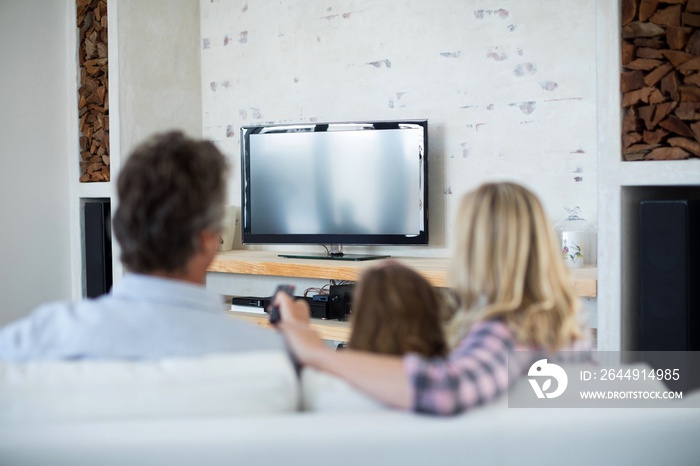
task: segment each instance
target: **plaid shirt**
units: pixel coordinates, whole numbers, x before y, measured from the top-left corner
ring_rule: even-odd
[[[469,333],[447,358],[426,359],[414,353],[404,356],[404,367],[411,382],[412,390],[413,410],[418,412],[445,415],[457,414],[493,400],[505,393],[511,383],[524,373],[539,357],[531,348],[517,344],[511,331],[505,324],[495,319],[475,324]],[[574,361],[590,361],[592,355],[588,342],[582,341],[571,346],[568,350],[585,351],[581,354],[563,352],[558,359]],[[517,363],[511,363],[512,374],[509,374],[508,355],[515,350],[529,350],[528,358],[519,358]]]

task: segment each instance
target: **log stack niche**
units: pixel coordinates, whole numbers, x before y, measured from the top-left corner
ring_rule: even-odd
[[[622,131],[623,158],[628,161],[651,160],[674,160],[700,157],[700,0],[621,0],[622,33],[622,60],[621,85],[623,114]]]
[[[110,180],[109,125],[108,82],[108,64],[107,47],[108,43],[107,26],[107,7],[106,0],[77,0],[77,25],[79,29],[78,60],[80,71],[80,87],[78,91],[78,108],[80,139],[80,182],[102,182]]]

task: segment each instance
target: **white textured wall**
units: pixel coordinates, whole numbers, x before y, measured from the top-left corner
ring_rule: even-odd
[[[428,118],[430,126],[430,198],[431,246],[390,252],[407,255],[446,255],[449,249],[453,215],[459,195],[487,179],[513,179],[525,183],[541,196],[553,222],[565,217],[565,207],[581,206],[584,217],[596,223],[596,49],[594,0],[547,0],[535,1],[451,0],[279,1],[201,0],[201,39],[203,126],[204,136],[216,140],[233,161],[231,203],[240,204],[239,127],[244,124],[334,120]]]
[[[178,128],[195,137],[201,137],[201,107],[199,45],[199,5],[197,0],[119,0],[117,4],[118,21],[109,23],[118,27],[118,57],[109,57],[118,60],[120,90],[119,99],[119,113],[121,156],[125,157],[135,146],[154,133]]]
[[[429,118],[431,126],[431,247],[396,251],[392,254],[447,255],[452,218],[458,195],[486,179],[505,178],[523,181],[541,195],[554,222],[564,215],[564,207],[580,205],[589,221],[596,218],[595,1],[543,0],[538,2],[473,0],[274,1],[202,0],[120,0],[118,7],[119,53],[109,58],[119,61],[119,97],[120,143],[124,152],[153,132],[176,127],[217,140],[234,164],[230,202],[239,204],[238,127],[250,123],[357,119]],[[73,2],[0,1],[0,46],[2,107],[0,111],[0,293],[3,297],[0,324],[20,316],[42,301],[70,297],[69,227],[68,222],[70,169],[73,126],[66,122],[72,100],[68,91],[73,78],[65,66],[74,47],[67,30]],[[246,279],[213,274],[214,288],[233,293],[232,282],[240,289],[263,293]],[[258,279],[265,291],[275,279]]]
[[[75,45],[67,42],[67,20],[73,1],[44,1],[38,0],[4,1],[0,2],[0,103],[0,199],[0,325],[25,315],[42,301],[71,298],[71,275],[69,245],[69,176],[79,177],[77,152],[71,166],[67,153],[70,126],[67,122],[69,105],[77,105],[69,96],[69,82],[74,82],[75,77],[69,75],[66,64],[70,53],[74,53]]]

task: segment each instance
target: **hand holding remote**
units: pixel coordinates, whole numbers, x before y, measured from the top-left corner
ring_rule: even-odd
[[[280,311],[279,306],[274,304],[276,296],[279,292],[283,292],[287,293],[291,297],[295,296],[293,294],[295,289],[295,285],[279,285],[276,290],[273,299],[272,304],[268,307],[269,317],[269,321],[272,325],[278,323],[281,319]]]

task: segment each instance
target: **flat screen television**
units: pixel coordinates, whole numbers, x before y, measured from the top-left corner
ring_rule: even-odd
[[[242,240],[244,244],[316,244],[326,247],[326,254],[279,254],[284,257],[306,257],[357,260],[385,257],[342,253],[342,245],[428,245],[428,120],[397,120],[284,124],[248,126],[241,127]]]

